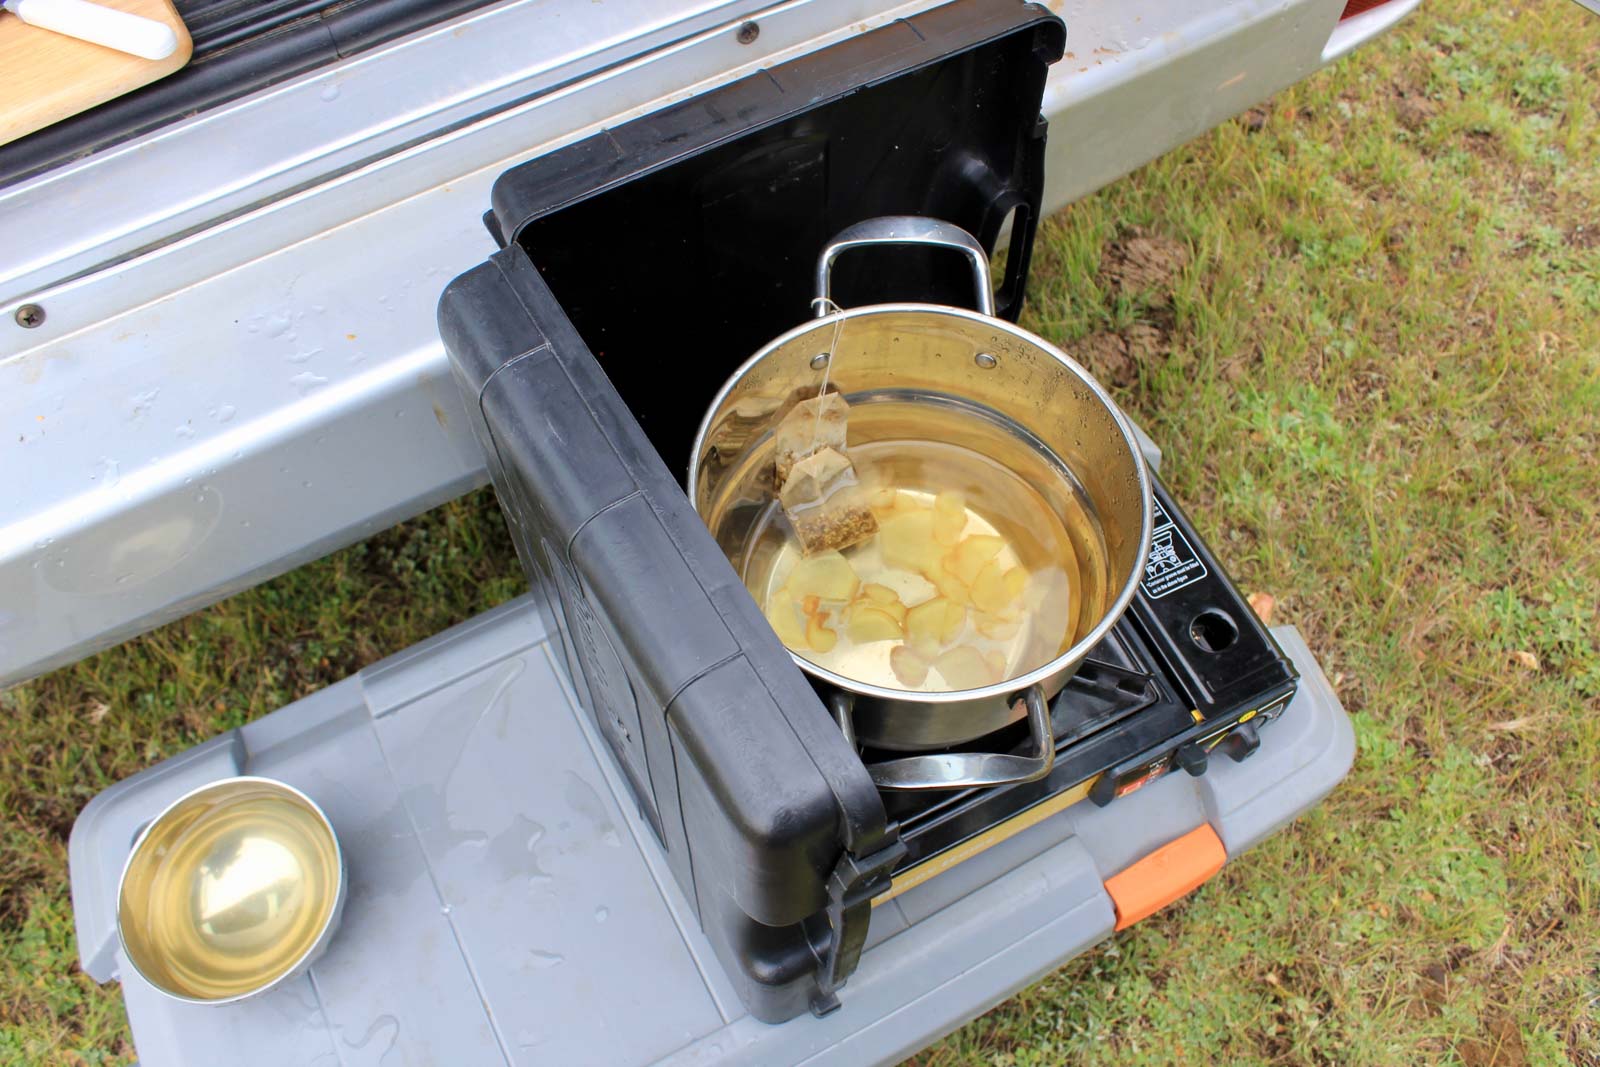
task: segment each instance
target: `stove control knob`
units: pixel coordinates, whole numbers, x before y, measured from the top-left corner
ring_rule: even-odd
[[[1175,752],[1176,763],[1192,776],[1198,777],[1204,774],[1207,766],[1207,753],[1197,744],[1191,743],[1180,747]]]
[[[1256,751],[1260,743],[1259,731],[1255,722],[1241,722],[1218,744],[1218,749],[1226,754],[1236,762],[1241,762]]]

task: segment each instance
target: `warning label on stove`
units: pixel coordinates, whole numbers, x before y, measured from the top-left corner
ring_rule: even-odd
[[[1149,599],[1158,599],[1207,577],[1206,567],[1182,532],[1174,524],[1159,501],[1154,501],[1153,529],[1150,553],[1146,562],[1142,588]]]

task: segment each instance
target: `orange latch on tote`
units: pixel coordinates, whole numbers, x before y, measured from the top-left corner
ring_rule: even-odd
[[[1207,823],[1151,853],[1103,883],[1114,904],[1116,916],[1115,929],[1119,931],[1145,918],[1197,888],[1222,868],[1226,859],[1226,851],[1216,832]]]

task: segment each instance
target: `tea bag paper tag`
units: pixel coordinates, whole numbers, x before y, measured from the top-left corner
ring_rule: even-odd
[[[848,418],[849,405],[839,393],[825,393],[796,404],[787,412],[774,430],[775,484],[781,487],[786,483],[795,465],[800,461],[824,449],[831,449],[842,454],[847,450]]]

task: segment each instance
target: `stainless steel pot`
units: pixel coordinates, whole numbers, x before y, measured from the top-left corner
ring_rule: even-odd
[[[844,677],[791,652],[799,667],[833,693],[833,712],[848,736],[878,748],[926,753],[878,763],[869,768],[880,787],[903,789],[942,788],[1030,780],[1050,772],[1054,748],[1047,704],[1120,617],[1135,593],[1151,538],[1151,496],[1148,472],[1129,423],[1085,369],[1045,340],[995,317],[987,254],[971,234],[942,220],[900,216],[869,220],[843,230],[824,250],[817,267],[818,317],[773,340],[742,365],[712,401],[695,441],[687,495],[736,567],[740,568],[757,515],[772,502],[771,463],[758,461],[774,422],[797,397],[815,395],[825,380],[857,406],[882,401],[902,404],[918,437],[939,439],[958,430],[967,436],[959,442],[1019,473],[1047,466],[1065,475],[1099,526],[1080,548],[1081,580],[1073,587],[1071,646],[1046,664],[996,685],[952,692],[907,692]],[[975,279],[977,311],[920,303],[882,304],[829,312],[832,264],[847,250],[875,245],[920,245],[951,249],[967,256]],[[1026,717],[1036,751],[1031,755],[927,752],[975,740]],[[956,410],[982,417],[950,419]],[[850,445],[858,444],[853,416]]]

